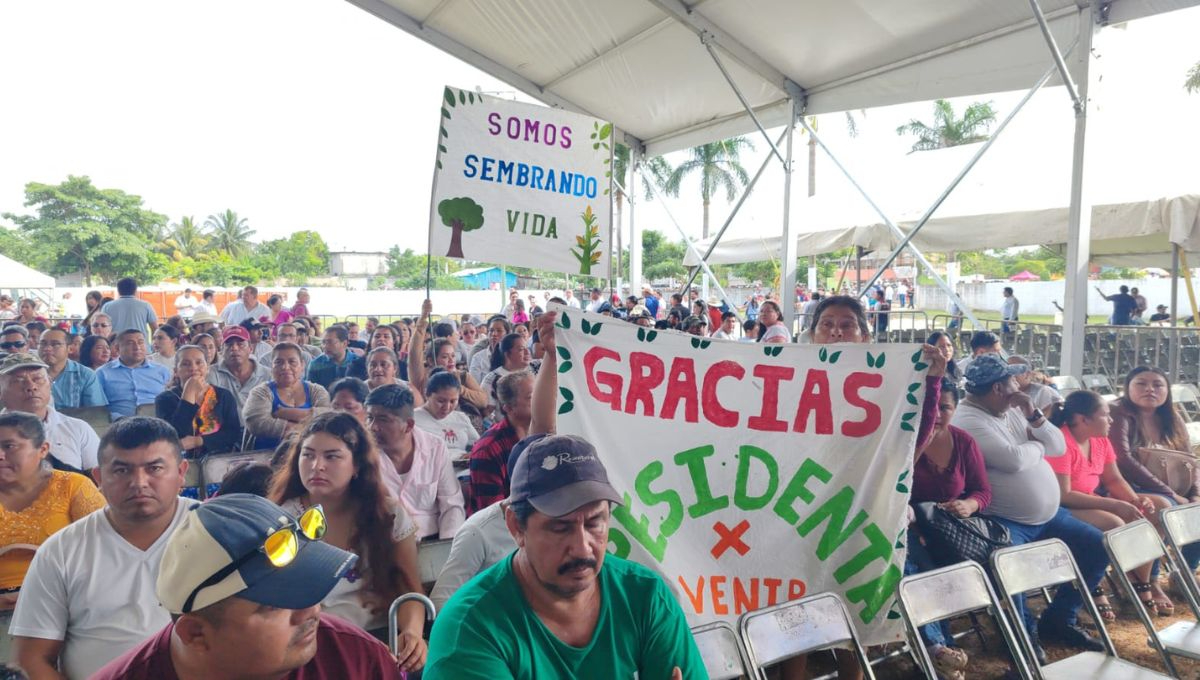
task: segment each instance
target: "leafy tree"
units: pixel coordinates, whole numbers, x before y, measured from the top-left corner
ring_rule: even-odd
[[[37,263],[35,256],[36,250],[29,242],[24,233],[18,230],[0,226],[0,253],[16,261],[36,267]]]
[[[34,209],[34,215],[3,214],[22,230],[30,243],[37,243],[38,264],[47,268],[53,275],[81,271],[86,285],[91,286],[94,277],[110,280],[130,275],[146,280],[155,279],[165,270],[166,258],[153,250],[152,239],[166,223],[166,216],[142,208],[142,198],[114,189],[98,189],[87,176],[68,176],[67,180],[57,185],[29,182],[25,188],[25,206]]]
[[[193,217],[187,216],[182,218],[180,222],[172,226],[168,236],[163,243],[168,248],[168,253],[176,260],[183,258],[196,258],[202,255],[209,244],[209,238],[205,233],[203,228],[195,222]]]
[[[1200,62],[1197,62],[1189,71],[1184,84],[1185,89],[1190,93],[1200,92]]]
[[[686,252],[686,247],[682,242],[670,241],[661,233],[654,230],[648,229],[642,232],[643,264],[645,278],[651,280],[685,276],[686,270],[683,264],[683,259]]]
[[[410,248],[402,251],[396,246],[392,246],[387,255],[388,277],[394,279],[392,284],[395,288],[412,290],[425,288],[427,259],[426,255],[416,253]],[[459,262],[444,257],[433,256],[429,263],[432,280],[431,284],[433,288],[456,290],[465,288],[461,279],[449,274],[460,269]]]
[[[235,211],[228,209],[222,213],[209,215],[203,226],[210,231],[212,242],[215,247],[234,257],[247,253],[251,249],[250,239],[256,232],[248,227],[246,218],[240,218]]]
[[[190,270],[191,274],[184,274],[189,278],[203,282],[208,285],[223,286],[237,286],[255,284],[268,277],[249,260],[242,258],[235,259],[225,252],[219,252],[195,261]]]
[[[438,213],[444,224],[453,230],[451,242],[446,257],[463,258],[462,245],[462,232],[475,230],[481,228],[484,222],[483,208],[469,197],[460,197],[441,201],[438,206]]]
[[[747,137],[736,137],[695,147],[690,150],[691,157],[673,170],[667,179],[664,189],[668,194],[678,197],[683,180],[694,172],[700,174],[700,185],[703,208],[702,238],[707,239],[709,235],[709,209],[712,197],[724,189],[727,201],[732,202],[738,194],[739,184],[743,187],[749,182],[748,174],[740,163],[740,154],[743,149],[753,150],[753,143]]]
[[[918,139],[913,145],[911,152],[944,148],[983,141],[988,138],[987,130],[996,120],[996,113],[990,102],[977,102],[968,106],[961,119],[957,118],[952,105],[947,100],[939,99],[934,103],[934,121],[932,125],[912,118],[909,123],[899,126],[896,131],[898,135],[914,134]]]
[[[296,279],[324,274],[329,270],[329,250],[319,233],[309,230],[295,232],[285,239],[277,239],[261,243],[256,249],[256,259],[269,263],[283,276]]]

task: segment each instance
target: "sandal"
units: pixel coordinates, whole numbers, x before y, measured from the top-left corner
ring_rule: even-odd
[[[1172,616],[1175,612],[1174,603],[1166,593],[1159,587],[1157,583],[1151,583],[1151,592],[1154,593],[1153,597],[1153,601],[1159,616],[1164,617]]]
[[[1098,585],[1092,592],[1092,594],[1096,608],[1102,619],[1106,622],[1112,622],[1116,620],[1115,610],[1108,600],[1108,596],[1102,585]]]
[[[1157,614],[1157,604],[1154,600],[1152,592],[1152,587],[1150,583],[1133,583],[1134,591],[1139,594],[1138,598],[1147,611],[1149,615],[1153,616]],[[1151,597],[1142,597],[1141,594],[1149,594]]]

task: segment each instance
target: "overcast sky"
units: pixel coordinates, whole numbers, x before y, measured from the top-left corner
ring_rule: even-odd
[[[334,249],[377,250],[396,244],[424,252],[439,100],[444,84],[501,92],[512,89],[341,0],[211,0],[199,4],[157,0],[0,1],[0,46],[5,102],[0,108],[0,212],[21,212],[26,181],[58,183],[69,174],[89,175],[97,185],[141,195],[148,207],[171,217],[203,217],[230,208],[247,218],[258,239],[282,237],[298,229],[317,229]],[[1180,86],[1188,66],[1200,59],[1200,11],[1194,9],[1134,23],[1123,39],[1121,58],[1109,60],[1113,83],[1125,83],[1112,109],[1124,111],[1125,143],[1154,132],[1196,137],[1200,95],[1186,96]],[[903,156],[911,142],[895,136],[894,127],[912,117],[929,119],[929,103],[872,110],[860,121],[861,135],[849,140],[839,117],[826,117],[821,129],[852,164],[866,165]],[[745,220],[730,235],[775,230],[782,200],[777,171],[764,174],[762,193],[746,203]],[[1061,87],[1040,94],[1025,114],[1031,135],[1070,128],[1071,110]],[[699,235],[699,200],[694,196],[667,204],[689,232]],[[641,224],[675,235],[661,207],[647,206],[638,214]],[[1169,144],[1155,151],[1185,175],[1197,177],[1195,158],[1173,158]],[[1018,94],[991,96],[1003,116]],[[752,175],[766,145],[745,160]],[[713,218],[717,225],[729,208],[717,202]],[[804,162],[794,180],[804,190]],[[833,169],[824,163],[817,177],[828,178]]]

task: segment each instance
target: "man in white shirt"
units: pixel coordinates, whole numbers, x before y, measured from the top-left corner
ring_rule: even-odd
[[[599,312],[600,306],[605,302],[602,297],[602,291],[598,288],[592,288],[590,294],[590,301],[586,307],[586,311],[593,312]]]
[[[101,442],[100,465],[94,476],[110,504],[52,535],[36,552],[19,596],[10,632],[14,637],[14,661],[32,678],[84,679],[170,622],[170,615],[160,606],[155,591],[158,568],[168,537],[195,501],[179,498],[187,468],[176,431],[164,421],[143,417],[130,417],[114,423]]]
[[[382,455],[380,468],[384,484],[392,495],[403,501],[418,528],[418,539],[435,537],[443,539],[452,538],[465,520],[465,501],[443,440],[415,427],[412,391],[396,385],[383,385],[372,391],[366,401],[367,425],[375,438]]]
[[[1019,301],[1015,296],[1012,287],[1004,287],[1003,292],[1004,299],[1001,307],[1002,323],[1001,329],[1004,334],[1015,332],[1017,329],[1015,322],[1019,319]]]
[[[215,291],[211,289],[207,289],[203,291],[201,300],[197,305],[195,312],[204,312],[216,318],[217,312],[215,301]]]
[[[505,335],[512,332],[512,324],[503,316],[493,316],[488,320],[486,341],[487,345],[483,348],[477,348],[470,357],[468,368],[470,374],[477,382],[481,382],[491,369],[491,361],[493,352]]]
[[[1032,400],[1018,389],[1015,376],[1028,370],[1024,364],[1009,365],[997,355],[985,354],[977,357],[966,372],[967,395],[953,416],[952,424],[973,436],[983,456],[992,493],[991,502],[983,512],[1008,528],[1014,546],[1048,538],[1060,538],[1071,550],[1089,590],[1097,587],[1108,565],[1100,530],[1073,517],[1068,509],[1061,507],[1061,486],[1046,458],[1062,456],[1067,450],[1062,432],[1045,418],[1044,414],[1033,406]],[[1034,644],[1039,663],[1045,664],[1045,655],[1038,640],[1045,640],[1092,651],[1104,651],[1102,643],[1079,626],[1077,616],[1082,599],[1074,587],[1060,587],[1053,600],[1037,621],[1021,598],[1014,599]]]
[[[578,299],[574,297],[573,292],[569,289],[564,290],[564,299],[567,305],[572,308],[579,309],[580,307],[580,303]]]
[[[187,288],[182,295],[178,296],[174,301],[174,306],[178,314],[185,320],[191,319],[194,314],[197,310],[199,303],[192,294],[192,289]]]
[[[1031,399],[1035,408],[1042,411],[1048,419],[1054,420],[1054,414],[1065,400],[1057,390],[1052,387],[1033,381],[1033,368],[1029,360],[1021,356],[1013,355],[1008,357],[1007,363],[1014,365],[1020,364],[1026,366],[1029,370],[1015,375],[1020,391],[1028,395]]]
[[[221,313],[220,318],[226,328],[238,325],[247,319],[257,320],[261,317],[271,315],[267,306],[258,302],[258,290],[255,286],[247,285],[241,292],[240,300],[228,304]]]
[[[481,572],[513,552],[517,546],[505,522],[506,500],[489,506],[471,516],[456,533],[447,559],[430,594],[436,610],[440,611],[453,594],[465,583]]]
[[[0,365],[0,399],[6,411],[21,411],[33,414],[42,420],[50,448],[50,455],[60,462],[82,471],[96,468],[99,439],[89,424],[82,420],[64,415],[53,408],[51,396],[52,383],[49,377],[46,364],[31,354],[20,353],[7,356]]]

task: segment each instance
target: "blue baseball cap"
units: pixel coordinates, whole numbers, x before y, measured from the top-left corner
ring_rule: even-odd
[[[298,552],[291,562],[281,567],[274,567],[261,550],[267,537],[279,529],[295,526],[297,520],[273,502],[253,494],[229,494],[195,506],[185,515],[166,545],[156,584],[156,594],[163,607],[170,613],[181,614],[198,610],[233,596],[280,609],[304,609],[321,602],[356,561],[358,556],[318,540],[311,541],[300,535]],[[223,579],[207,583],[224,571],[229,571]]]
[[[968,391],[978,392],[1001,380],[1028,372],[1031,368],[1025,364],[1008,364],[996,354],[983,354],[973,359],[967,368],[965,376]]]
[[[605,468],[592,445],[580,437],[572,435],[550,435],[529,443],[511,471],[510,502],[528,501],[537,511],[552,517],[562,517],[584,506],[600,500],[621,504],[623,499],[610,484]]]

